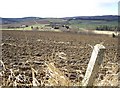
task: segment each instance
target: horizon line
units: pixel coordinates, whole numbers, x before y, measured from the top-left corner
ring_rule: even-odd
[[[71,16],[59,17],[44,17],[32,16],[19,17],[14,17],[17,18],[25,18],[29,17],[33,18],[31,17],[35,18],[33,17],[38,18],[61,18],[74,17],[88,17],[101,16],[120,16],[118,14],[116,15],[97,15],[91,16],[93,15],[85,16]],[[0,17],[1,18],[15,18],[13,17]]]

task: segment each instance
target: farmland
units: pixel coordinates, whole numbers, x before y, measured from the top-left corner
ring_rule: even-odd
[[[93,83],[93,86],[118,86],[118,77],[119,69],[118,64],[119,60],[118,53],[119,55],[118,48],[119,31],[118,28],[118,16],[86,16],[76,17],[54,18],[42,18],[36,17],[14,18],[2,18],[2,23],[0,23],[0,27],[2,39],[1,44],[1,51],[2,53],[0,61],[0,87],[3,86],[26,86],[30,88],[33,86],[83,86],[83,81],[86,77],[87,70],[92,53],[96,44],[102,44],[105,48],[105,52],[103,57],[102,55],[103,61],[101,66],[99,62],[100,67],[99,71],[91,74],[95,76]]]
[[[108,26],[113,27],[118,25],[118,22],[116,21],[112,21],[98,20],[72,20],[68,23],[70,23],[72,27],[82,28],[86,29],[90,29],[95,30],[97,27],[105,25]]]
[[[45,28],[46,25],[50,25],[57,24],[64,26],[62,25],[67,25],[71,28],[75,30],[87,29],[88,30],[96,30],[97,27],[101,27],[106,26],[104,27],[108,26],[110,29],[112,26],[114,31],[115,29],[118,25],[118,16],[114,16],[110,15],[111,16],[107,15],[109,16],[84,16],[72,17],[56,18],[45,18],[33,17],[17,18],[2,18],[2,22],[0,24],[0,31],[2,27],[2,30],[22,30],[24,29],[20,27],[22,26],[20,25],[27,25],[27,27],[23,28],[26,30],[32,30],[31,26],[34,27],[40,27],[37,29]],[[52,28],[51,25],[50,27]]]
[[[65,77],[70,82],[70,86],[80,86],[81,83],[85,75],[86,69],[90,59],[93,48],[92,47],[97,44],[103,42],[103,44],[106,48],[104,59],[104,60],[97,75],[96,76],[94,84],[96,86],[118,86],[118,72],[119,72],[118,68],[118,64],[119,58],[118,60],[117,55],[118,39],[106,35],[86,34],[81,34],[62,32],[55,32],[27,31],[6,30],[3,30],[2,33],[2,45],[1,43],[2,49],[2,59],[5,68],[1,68],[0,71],[1,75],[0,76],[0,86],[16,86],[14,85],[23,86],[34,86],[33,80],[35,80],[31,77],[34,76],[37,81],[38,86],[58,86],[62,85],[58,82],[55,81],[60,81],[59,78],[55,80],[53,80],[51,74],[49,73],[50,63],[54,64],[55,67],[54,70],[57,69],[57,72]],[[21,78],[18,81],[17,77]],[[33,70],[35,73],[35,75],[33,75]],[[51,73],[54,74],[56,73]]]

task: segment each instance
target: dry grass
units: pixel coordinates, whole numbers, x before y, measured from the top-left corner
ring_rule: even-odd
[[[55,67],[54,63],[45,64],[47,65],[47,74],[49,74],[49,78],[48,82],[50,86],[72,86],[72,84],[68,78],[64,76],[64,72],[63,74],[59,69]]]
[[[23,73],[22,75],[19,71],[19,69],[15,70],[14,68],[10,69],[6,68],[2,60],[0,60],[1,65],[0,63],[1,67],[0,72],[0,79],[2,79],[0,82],[1,86],[0,84],[1,88],[3,86],[40,86],[40,84],[36,78],[35,79],[35,74],[37,74],[37,71],[33,68],[32,67],[30,64],[32,75],[31,79],[32,77],[32,82],[30,82],[26,75]],[[9,75],[5,74],[7,73],[11,73]],[[16,74],[17,73],[19,74]]]
[[[31,77],[27,77],[24,73],[22,75],[19,71],[19,69],[16,69],[16,70],[13,68],[9,69],[5,66],[3,61],[1,59],[0,62],[0,80],[1,78],[0,83],[1,88],[3,86],[30,86],[28,87],[33,86],[80,86],[80,83],[76,84],[74,84],[70,81],[68,77],[66,77],[64,73],[59,70],[54,64],[56,62],[49,63],[45,63],[45,76],[44,78],[48,77],[47,83],[44,79],[40,81],[36,78],[37,73],[38,75],[38,70],[39,69],[35,70],[30,63],[32,61],[27,61],[24,63],[28,63],[30,67],[31,71]],[[106,67],[103,67],[109,70],[107,72],[106,70],[106,75],[99,74],[99,77],[95,80],[94,85],[97,86],[118,86],[118,64],[114,63],[110,63],[108,62]],[[40,61],[33,61],[38,63]],[[103,76],[103,78],[101,81],[101,76]],[[30,81],[30,78],[32,78],[32,81]],[[16,74],[17,73],[19,74]]]

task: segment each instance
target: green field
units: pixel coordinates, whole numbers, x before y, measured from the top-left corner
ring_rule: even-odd
[[[116,21],[110,21],[96,20],[73,20],[69,21],[69,22],[72,27],[80,28],[89,29],[96,29],[96,27],[102,26],[106,25],[107,26],[113,27],[118,25],[118,22]]]

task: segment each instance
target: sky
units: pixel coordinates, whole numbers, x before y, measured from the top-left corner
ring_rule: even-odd
[[[61,17],[65,17],[80,16],[88,16],[105,15],[118,15],[118,4],[119,0],[0,0],[0,17],[10,18],[14,18],[29,17],[57,17],[57,18]]]

